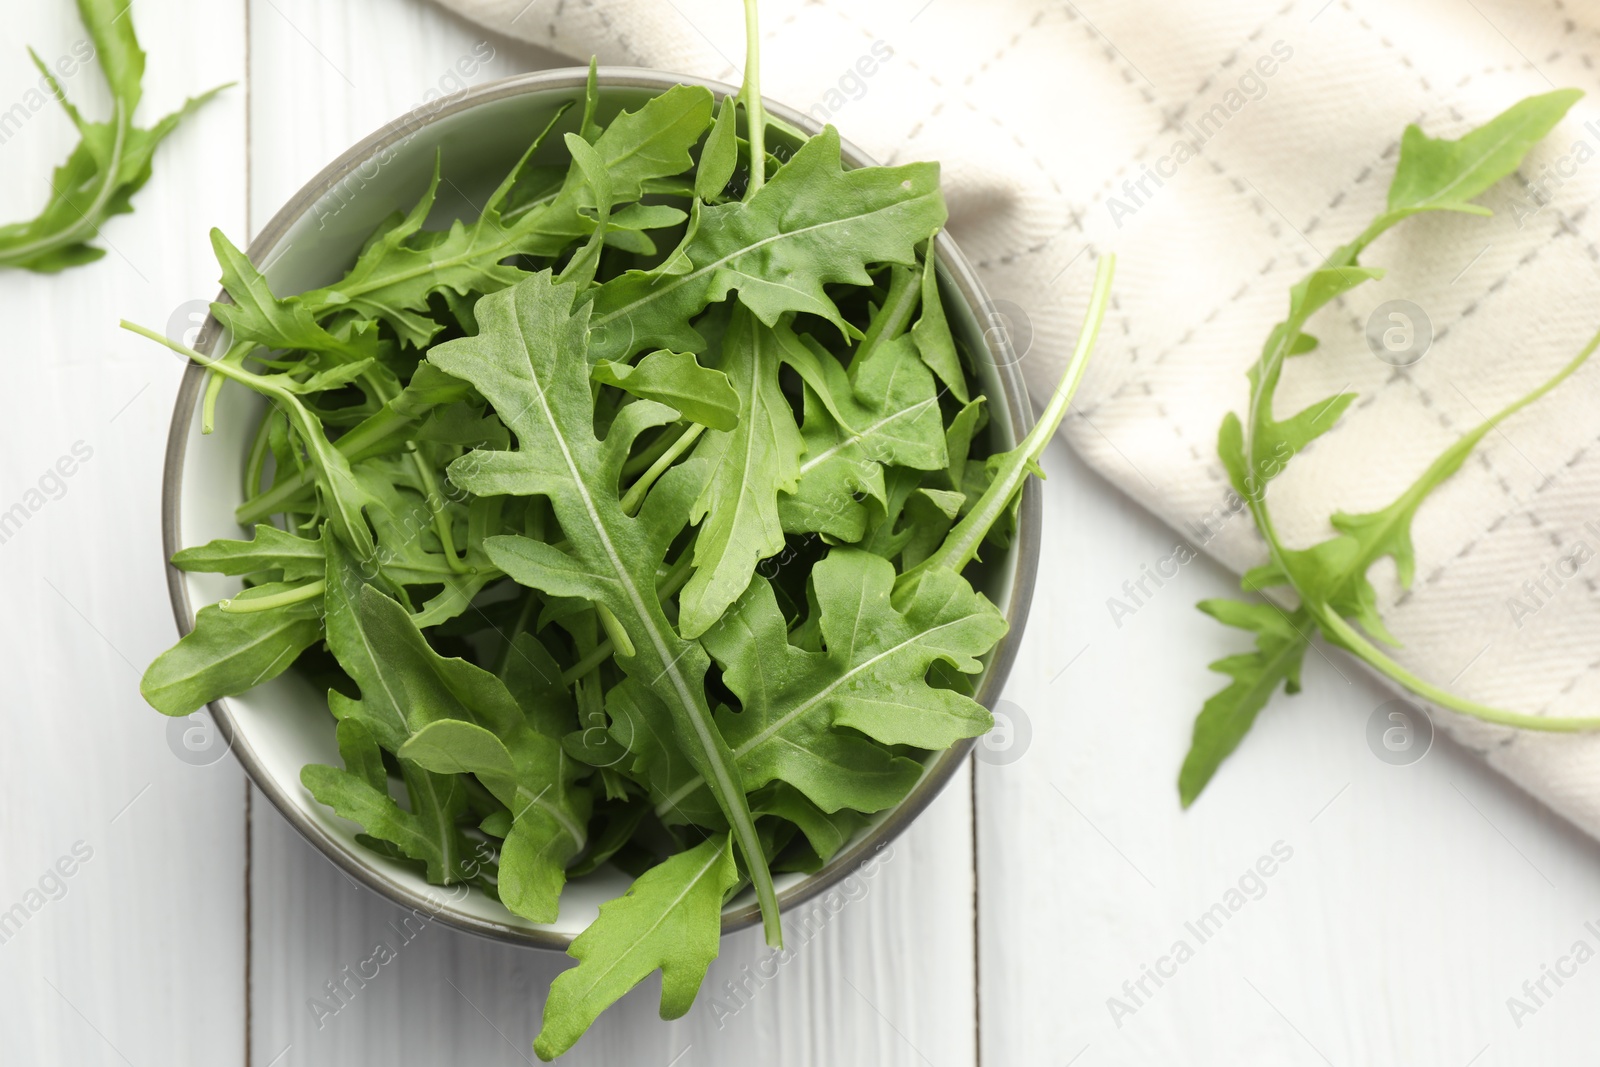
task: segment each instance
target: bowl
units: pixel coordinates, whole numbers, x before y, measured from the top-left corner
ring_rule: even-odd
[[[252,242],[247,252],[280,296],[327,285],[341,275],[375,226],[395,210],[408,210],[427,186],[438,148],[446,177],[430,226],[475,211],[558,107],[583,100],[587,70],[572,68],[530,74],[483,85],[415,110],[352,147],[301,189]],[[446,924],[502,941],[562,950],[598,915],[598,905],[626,890],[629,877],[608,866],[568,885],[555,923],[535,925],[479,892],[430,885],[410,870],[357,844],[356,828],[316,802],[299,780],[302,766],[314,762],[339,765],[334,726],[324,695],[292,671],[241,696],[219,699],[209,705],[217,729],[258,788],[303,836],[355,880],[404,907],[427,911]],[[246,389],[229,386],[220,394],[214,435],[198,432],[205,371],[192,363],[179,387],[166,454],[162,512],[164,553],[241,533],[232,513],[241,499],[241,466],[264,401]],[[948,235],[937,240],[937,273],[952,329],[970,355],[990,407],[991,447],[1011,449],[1026,431],[1031,410],[1003,327],[967,261]],[[992,710],[1016,654],[1035,581],[1041,512],[1038,485],[1031,479],[1024,490],[1016,533],[1008,550],[989,559],[980,586],[1007,618],[1011,629],[990,654],[974,695]],[[817,873],[777,876],[779,906],[787,910],[821,893],[878,853],[928,805],[967,757],[973,741],[925,758],[922,779],[899,805],[879,814]],[[703,85],[719,99],[738,91],[726,84],[647,70],[601,67],[598,78],[601,118],[606,121],[679,83]],[[168,565],[168,588],[180,632],[187,634],[194,625],[194,609],[238,592],[238,578],[181,572]],[[723,933],[753,925],[760,916],[749,891],[724,909]],[[205,322],[195,346],[213,359],[227,348],[227,333],[214,318]],[[768,102],[769,114],[811,135],[821,129],[808,115]],[[873,165],[865,154],[846,142],[842,151],[847,168]],[[560,158],[560,135],[546,141],[548,162]],[[581,106],[562,119],[575,125]]]

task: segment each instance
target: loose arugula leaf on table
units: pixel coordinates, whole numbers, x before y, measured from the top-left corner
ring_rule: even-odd
[[[1219,431],[1218,452],[1234,490],[1245,500],[1270,552],[1268,562],[1244,574],[1241,587],[1249,593],[1282,586],[1293,593],[1299,604],[1291,612],[1269,602],[1204,601],[1200,607],[1224,623],[1256,634],[1256,651],[1218,660],[1211,667],[1234,680],[1206,703],[1196,720],[1191,748],[1179,775],[1180,800],[1186,808],[1197,798],[1220,764],[1236,747],[1279,684],[1291,695],[1299,690],[1299,668],[1310,639],[1318,634],[1434,704],[1489,722],[1531,729],[1568,731],[1600,728],[1600,718],[1550,718],[1507,711],[1459,697],[1412,674],[1373,642],[1395,643],[1378,612],[1376,592],[1366,574],[1379,559],[1392,557],[1402,586],[1409,586],[1415,566],[1409,528],[1422,502],[1455,472],[1489,431],[1572,375],[1593,353],[1600,336],[1552,378],[1458,438],[1390,506],[1364,515],[1335,514],[1330,520],[1337,536],[1305,549],[1289,548],[1278,536],[1267,501],[1267,488],[1302,448],[1331,429],[1356,396],[1346,393],[1314,402],[1292,417],[1279,420],[1273,413],[1276,390],[1288,358],[1313,351],[1317,341],[1303,330],[1315,311],[1384,271],[1359,264],[1358,257],[1375,239],[1406,218],[1433,210],[1487,216],[1489,210],[1471,201],[1513,170],[1582,94],[1563,89],[1527,99],[1457,140],[1428,138],[1415,124],[1406,129],[1385,209],[1356,239],[1341,247],[1291,289],[1288,316],[1271,330],[1261,356],[1249,370],[1250,400],[1246,418],[1228,413]]]
[[[52,194],[44,209],[31,220],[0,226],[0,266],[50,273],[98,260],[106,251],[89,243],[110,216],[132,212],[132,197],[150,179],[156,146],[186,117],[225,87],[219,87],[186,102],[180,109],[147,130],[134,126],[134,114],[140,101],[146,57],[135,36],[129,0],[78,0],[77,9],[94,45],[96,57],[112,94],[112,117],[106,122],[90,122],[68,101],[55,75],[31,48],[28,54],[82,138],[64,163],[54,171],[51,181]]]

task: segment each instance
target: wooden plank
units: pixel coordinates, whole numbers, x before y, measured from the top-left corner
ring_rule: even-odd
[[[659,980],[650,979],[610,1010],[563,1062],[581,1065],[640,1063],[712,1065],[854,1063],[967,1067],[975,1063],[970,781],[965,771],[913,827],[806,928],[787,923],[791,958],[781,961],[752,929],[727,938],[691,1014],[670,1024],[657,1019]],[[254,837],[253,1048],[257,1064],[336,1065],[354,1062],[507,1062],[530,1054],[548,984],[571,961],[559,954],[497,944],[433,924],[404,927],[407,912],[352,882],[296,835],[257,795]],[[342,972],[373,957],[380,943],[395,954],[372,981],[358,985]],[[344,986],[342,996],[329,992],[328,982]]]
[[[754,930],[729,938],[707,981],[706,994],[687,1018],[668,1025],[656,1019],[656,984],[648,983],[607,1015],[569,1058],[576,1063],[747,1064],[873,1063],[965,1067],[976,1060],[970,778],[963,772],[854,894],[786,964],[775,966]],[[401,910],[351,883],[296,835],[258,794],[253,820],[253,1053],[256,1064],[347,1064],[353,1062],[501,1062],[528,1055],[548,983],[568,962],[564,957],[490,943],[434,924],[405,942],[393,926]],[[485,36],[476,28],[429,5],[366,0],[319,6],[308,0],[259,0],[252,4],[252,214],[258,226],[322,166],[359,138],[417,104]],[[332,1016],[308,1006],[341,971],[369,958],[378,940],[389,943],[398,957]],[[489,37],[496,55],[473,82],[559,62],[528,47]],[[750,992],[741,999],[728,993],[723,983],[743,983]],[[747,973],[778,975],[763,985]]]
[[[1032,743],[1012,764],[978,768],[981,1014],[984,1063],[1229,1063],[1333,1064],[1417,1062],[1495,1064],[1580,1061],[1592,1044],[1593,975],[1580,974],[1516,1024],[1507,1002],[1582,939],[1593,953],[1600,938],[1588,927],[1600,881],[1593,843],[1443,738],[1415,765],[1392,766],[1373,755],[1365,734],[1374,711],[1393,698],[1342,655],[1308,655],[1303,694],[1273,703],[1191,812],[1180,811],[1174,782],[1200,701],[1221,685],[1204,664],[1242,649],[1244,640],[1193,610],[1200,597],[1233,595],[1234,580],[1203,560],[1186,565],[1116,626],[1105,601],[1171,553],[1179,538],[1088,472],[1059,443],[1047,453],[1046,541],[1060,546],[1043,570],[1034,614],[1008,696],[1030,716]],[[1197,932],[1190,927],[1220,903],[1241,905]],[[1269,878],[1249,874],[1276,847],[1293,855],[1267,864]],[[1193,957],[1177,963],[1176,943],[1187,943]],[[1159,986],[1144,969],[1172,971]]]
[[[244,1055],[243,776],[217,748],[187,753],[181,720],[170,724],[145,705],[136,691],[140,671],[175,636],[160,559],[159,508],[162,453],[180,362],[117,328],[120,315],[166,330],[183,301],[215,289],[206,227],[243,223],[244,95],[234,89],[183,125],[156,153],[153,181],[136,197],[136,214],[115,218],[103,230],[106,259],[56,276],[0,272],[0,315],[8,324],[5,448],[0,458],[0,584],[7,591],[0,640],[6,651],[6,742],[0,746],[0,911],[27,918],[0,928],[0,1037],[6,1063],[242,1063]],[[58,105],[39,94],[25,43],[53,66],[87,36],[71,3],[10,4],[0,64],[0,199],[7,223],[37,210],[75,137]],[[243,4],[167,5],[141,0],[133,8],[149,59],[140,121],[148,126],[190,94],[244,76]],[[109,96],[93,63],[63,79],[69,96],[92,118],[108,114]]]

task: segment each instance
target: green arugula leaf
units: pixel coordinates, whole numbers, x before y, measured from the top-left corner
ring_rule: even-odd
[[[81,136],[81,142],[51,177],[52,194],[44,209],[31,220],[0,226],[0,266],[50,273],[97,260],[105,255],[104,249],[89,244],[110,216],[132,212],[132,197],[150,179],[155,148],[181,121],[227,85],[192,99],[148,130],[133,126],[133,115],[141,99],[145,57],[137,42],[127,0],[78,0],[78,12],[95,46],[97,58],[111,90],[112,118],[105,122],[88,122],[67,99],[53,73],[31,49],[30,56]]]
[[[859,509],[855,494],[864,494],[886,505],[884,468],[894,466],[926,471],[944,470],[949,464],[945,433],[934,378],[918,354],[911,338],[903,335],[881,343],[854,362],[849,373],[831,355],[818,353],[790,333],[783,335],[787,363],[795,368],[806,385],[805,412],[802,428],[805,450],[796,491],[779,502],[788,532],[820,531],[842,537],[837,519]],[[818,515],[832,521],[821,527]]]
[[[868,821],[863,815],[846,807],[834,813],[825,813],[791,785],[782,781],[775,781],[752,796],[752,806],[757,815],[777,817],[800,828],[811,854],[790,862],[784,869],[797,870],[808,873],[818,870],[851,840]]]
[[[1280,685],[1291,695],[1300,691],[1300,671],[1314,623],[1303,610],[1289,614],[1272,604],[1213,599],[1200,602],[1200,609],[1226,625],[1255,632],[1256,650],[1213,661],[1209,668],[1233,678],[1227,687],[1207,700],[1195,723],[1193,741],[1179,776],[1180,799],[1185,808],[1192,804],[1222,761],[1233,752],[1255,720],[1256,716]]]
[[[962,363],[945,315],[939,293],[933,242],[930,238],[928,253],[924,259],[920,283],[921,315],[909,332],[923,361],[939,378],[944,387],[965,406],[970,400]]]
[[[527,537],[499,536],[486,541],[490,559],[518,582],[552,595],[583,597],[601,606],[623,670],[654,688],[670,708],[678,745],[708,781],[751,873],[772,942],[780,938],[775,895],[737,769],[707,706],[702,679],[710,662],[699,644],[683,639],[668,621],[656,590],[655,567],[683,524],[673,521],[687,479],[667,477],[657,484],[637,518],[625,513],[615,487],[637,433],[675,420],[677,412],[648,400],[622,407],[603,441],[594,436],[594,400],[588,379],[589,306],[573,307],[573,293],[544,272],[478,301],[479,334],[433,347],[428,360],[455,377],[471,382],[502,416],[520,444],[515,452],[474,452],[451,466],[451,480],[476,495],[546,496],[569,543],[566,552]]]
[[[830,127],[807,143],[748,201],[707,206],[698,211],[698,225],[671,258],[678,272],[631,271],[600,285],[595,293],[592,347],[599,358],[622,359],[648,346],[687,351],[703,351],[705,341],[688,320],[737,289],[740,301],[770,328],[788,311],[816,313],[847,334],[849,326],[823,288],[830,284],[868,285],[868,264],[916,264],[915,246],[944,222],[947,213],[938,189],[938,166],[929,164],[843,170],[837,131]]]
[[[1438,705],[1488,722],[1533,729],[1570,731],[1600,727],[1600,717],[1549,718],[1512,712],[1460,698],[1410,673],[1349,623],[1352,618],[1377,641],[1396,643],[1378,612],[1376,592],[1366,574],[1380,558],[1393,557],[1402,585],[1409,586],[1415,565],[1410,526],[1423,501],[1456,471],[1489,431],[1554,388],[1584,364],[1600,342],[1600,335],[1551,379],[1459,438],[1391,505],[1366,515],[1335,514],[1330,521],[1338,535],[1306,549],[1293,549],[1281,543],[1267,504],[1267,486],[1309,442],[1330,430],[1355,397],[1347,393],[1324,399],[1281,421],[1273,415],[1276,392],[1287,358],[1314,350],[1317,341],[1303,331],[1311,316],[1330,301],[1384,272],[1358,264],[1357,258],[1381,233],[1414,214],[1435,209],[1487,216],[1488,210],[1470,201],[1517,167],[1527,152],[1557,124],[1582,93],[1564,89],[1525,100],[1458,140],[1430,139],[1414,124],[1406,129],[1385,210],[1353,241],[1341,247],[1291,289],[1288,314],[1270,333],[1259,360],[1249,369],[1250,401],[1246,418],[1227,414],[1219,431],[1218,452],[1234,489],[1246,501],[1269,550],[1269,561],[1242,576],[1245,591],[1288,585],[1300,603],[1292,616],[1275,607],[1208,600],[1199,607],[1227,624],[1256,631],[1257,651],[1212,664],[1235,680],[1207,703],[1196,721],[1191,749],[1179,776],[1180,799],[1187,808],[1239,742],[1280,682],[1290,694],[1298,691],[1298,667],[1311,634],[1317,632],[1418,695]]]
[[[208,572],[239,576],[274,570],[281,572],[281,580],[290,583],[309,578],[322,578],[324,571],[325,550],[319,542],[290,534],[268,525],[257,525],[250,541],[218,539],[198,547],[180,550],[172,558],[171,563],[179,569],[190,572]]]
[[[603,361],[597,362],[591,373],[596,381],[619,388],[633,396],[662,403],[674,408],[687,419],[714,430],[733,431],[739,424],[740,399],[725,374],[718,370],[702,367],[692,354],[660,350],[646,355],[633,365]]]
[[[795,489],[804,443],[778,379],[781,350],[779,337],[741,306],[735,308],[722,342],[721,367],[736,395],[739,415],[733,430],[709,432],[701,440],[693,454],[707,464],[712,474],[689,516],[700,528],[694,551],[695,572],[680,596],[680,630],[688,639],[703,634],[746,589],[759,561],[781,551],[784,541],[778,509],[778,493]]]
[[[736,168],[738,155],[736,106],[734,101],[725,99],[719,107],[716,119],[702,151],[695,178],[694,194],[703,201],[712,201],[718,197],[731,179]]]
[[[362,581],[354,563],[336,542],[329,542],[328,646],[363,694],[358,701],[330,691],[330,707],[339,719],[359,722],[385,747],[426,774],[424,781],[471,773],[512,813],[513,824],[500,858],[500,897],[509,909],[537,921],[554,921],[566,863],[587,845],[588,793],[570,788],[579,771],[562,751],[559,738],[537,733],[500,679],[465,660],[442,657],[431,648],[402,606]],[[394,839],[368,826],[368,832],[386,841]]]
[[[234,343],[247,342],[254,346],[331,354],[351,362],[372,359],[376,350],[376,332],[368,329],[360,335],[364,343],[340,339],[320,326],[304,303],[294,300],[283,300],[274,296],[264,277],[241,251],[236,248],[218,228],[211,231],[211,243],[223,271],[221,282],[232,302],[213,302],[211,311],[221,324],[231,331]]]
[[[890,605],[896,570],[886,559],[854,549],[836,547],[811,572],[825,652],[791,646],[769,582],[758,577],[721,625],[701,639],[723,670],[725,683],[739,698],[743,710],[721,714],[719,721],[747,787],[758,788],[774,780],[788,781],[826,813],[846,808],[869,813],[897,804],[921,776],[920,765],[881,746],[907,745],[935,751],[986,731],[993,724],[989,713],[969,697],[925,683],[936,661],[964,673],[977,673],[981,657],[1006,632],[1006,623],[995,607],[951,571],[930,572],[904,611]],[[668,797],[663,806],[683,801],[695,781]]]
[[[573,943],[568,953],[580,963],[555,978],[545,1003],[543,1024],[533,1047],[541,1059],[549,1061],[566,1052],[604,1010],[655,970],[662,973],[661,1017],[668,1020],[681,1017],[691,1008],[708,966],[718,956],[723,898],[740,880],[728,836],[719,834],[641,874],[625,895],[601,906],[598,918]]]
[[[314,798],[340,816],[360,825],[369,836],[396,846],[404,856],[425,863],[428,881],[444,886],[467,880],[461,865],[470,848],[458,825],[467,808],[466,791],[455,777],[430,774],[402,763],[402,773],[412,810],[403,809],[388,793],[361,774],[320,764],[308,764],[301,771],[301,782]]]
[[[447,233],[431,236],[420,229],[432,206],[439,180],[437,169],[432,183],[405,222],[366,251],[344,280],[296,298],[318,316],[338,310],[387,320],[408,344],[423,348],[439,328],[423,314],[433,293],[448,289],[460,295],[489,292],[515,284],[526,272],[502,262],[513,255],[553,258],[572,240],[591,234],[595,223],[580,210],[597,206],[590,180],[575,160],[562,187],[547,200],[502,213],[502,206],[521,172],[521,164],[492,195],[473,226],[457,221]],[[611,196],[618,203],[638,200],[652,180],[681,173],[691,165],[690,150],[700,139],[711,120],[711,94],[703,88],[679,86],[651,99],[639,111],[617,117],[592,144],[601,171],[608,176]],[[561,118],[557,115],[524,155],[524,164]]]
[[[304,650],[323,637],[317,602],[300,598],[278,606],[258,607],[260,602],[303,588],[286,583],[271,583],[246,590],[230,601],[199,609],[193,630],[154,661],[141,678],[140,691],[145,700],[162,713],[173,716],[188,715],[218,697],[243,693],[284,672]]]

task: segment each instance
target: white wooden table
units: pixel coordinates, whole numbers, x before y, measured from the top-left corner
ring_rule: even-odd
[[[569,1057],[572,1064],[688,1065],[1440,1064],[1446,1067],[1593,1062],[1600,964],[1582,965],[1518,1024],[1506,1003],[1582,942],[1600,950],[1600,854],[1592,843],[1443,740],[1414,766],[1385,765],[1366,747],[1367,718],[1387,696],[1337,653],[1308,658],[1305,695],[1269,711],[1193,812],[1180,812],[1173,783],[1197,703],[1218,684],[1204,665],[1237,643],[1191,604],[1230,589],[1228,575],[1197,562],[1118,628],[1103,605],[1127,577],[1170,551],[1175,537],[1055,446],[1047,456],[1046,550],[1034,612],[1007,697],[1032,725],[1029,746],[963,774],[898,844],[877,879],[769,982],[741,1001],[727,993],[766,952],[752,932],[729,939],[694,1012],[672,1025],[656,1020],[650,984],[607,1014]],[[527,1060],[545,988],[565,960],[432,926],[399,948],[399,957],[320,1027],[307,1001],[393,933],[399,910],[347,881],[252,792],[234,761],[192,756],[136,693],[139,671],[174,638],[161,567],[157,516],[160,461],[179,363],[115,327],[120,315],[161,328],[216,289],[206,230],[216,224],[242,244],[297,187],[347,145],[425,98],[484,35],[420,0],[139,0],[134,9],[150,59],[146,116],[219,81],[239,81],[164,146],[136,213],[106,228],[107,259],[59,277],[0,275],[0,318],[8,327],[0,512],[42,487],[46,501],[0,544],[5,733],[0,749],[0,912],[22,902],[29,918],[0,942],[0,1062],[9,1065],[187,1065],[514,1064]],[[33,211],[70,140],[64,120],[43,110],[0,146],[0,205],[7,220]],[[9,4],[0,56],[0,111],[34,84],[23,41],[51,60],[83,35],[66,0]],[[554,62],[506,40],[490,39],[496,55],[474,82]],[[69,480],[39,481],[79,441],[93,452]],[[106,105],[97,74],[80,74],[69,90],[93,114]],[[1223,921],[1212,910],[1243,877],[1250,897]],[[1270,878],[1247,875],[1277,848]],[[1188,925],[1213,914],[1204,941]]]

